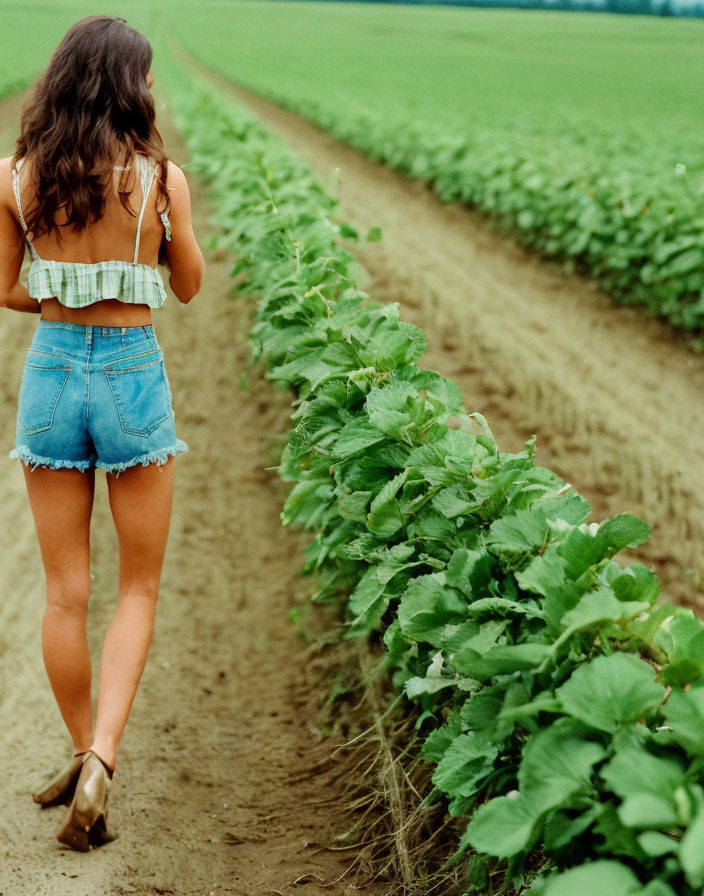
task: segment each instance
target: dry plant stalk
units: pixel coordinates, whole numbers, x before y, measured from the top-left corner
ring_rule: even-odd
[[[355,854],[343,877],[354,875],[354,883],[358,886],[381,880],[387,882],[389,896],[460,896],[468,886],[464,861],[448,871],[439,871],[440,866],[455,849],[465,822],[449,815],[443,798],[424,805],[423,800],[433,790],[432,777],[434,767],[419,755],[424,736],[415,730],[416,714],[403,696],[392,706],[397,696],[387,675],[377,670],[384,653],[381,646],[362,639],[323,645],[324,664],[339,675],[342,669],[354,698],[325,708],[328,717],[339,733],[332,751],[329,742],[324,746],[330,763],[331,787],[339,806],[343,806],[350,826],[325,848],[351,851]],[[356,727],[361,733],[345,738],[344,733]],[[320,651],[315,659],[323,659]]]

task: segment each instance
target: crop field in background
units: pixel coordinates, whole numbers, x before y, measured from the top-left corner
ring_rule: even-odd
[[[442,199],[477,207],[528,247],[560,260],[567,270],[586,270],[615,300],[640,306],[697,337],[690,345],[701,349],[704,329],[704,134],[698,88],[704,74],[703,23],[639,17],[548,12],[295,3],[265,4],[234,2],[199,5],[196,23],[185,6],[173,29],[194,57],[234,82],[288,107],[371,157],[431,184]]]
[[[77,19],[96,11],[90,4],[75,1],[64,4],[4,2],[0,3],[0,97],[26,86],[45,66],[50,55],[65,32]]]
[[[185,44],[212,67],[255,89],[319,100],[343,101],[394,112],[400,110],[443,126],[470,128],[487,124],[509,128],[517,126],[568,140],[565,126],[581,125],[605,142],[631,128],[644,127],[676,155],[693,140],[704,138],[701,114],[701,85],[704,81],[704,22],[593,14],[582,16],[559,12],[403,7],[386,4],[276,3],[274,16],[271,3],[205,0],[197,9],[175,3],[173,26]]]

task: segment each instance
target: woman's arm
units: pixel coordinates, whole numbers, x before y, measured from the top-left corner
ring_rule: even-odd
[[[41,312],[41,302],[30,297],[26,286],[19,282],[19,276],[25,253],[25,244],[22,230],[14,216],[8,203],[9,198],[14,204],[14,196],[11,185],[10,158],[0,159],[0,307],[23,312],[37,313]]]
[[[28,289],[21,283],[18,280],[13,287],[0,293],[0,306],[11,310],[34,313],[41,313],[41,303],[36,299],[29,296]]]
[[[186,177],[181,168],[169,160],[167,168],[167,186],[171,199],[171,209],[170,218],[172,234],[172,241],[163,241],[163,248],[170,272],[169,285],[180,302],[186,304],[198,293],[201,287],[205,264],[202,253],[196,241],[192,226],[190,194]]]

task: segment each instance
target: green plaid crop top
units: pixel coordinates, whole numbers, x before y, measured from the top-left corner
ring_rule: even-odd
[[[20,173],[24,158],[12,170],[13,187],[20,219],[32,259],[28,275],[28,290],[30,296],[40,301],[54,297],[63,305],[74,308],[84,307],[104,299],[116,299],[128,303],[146,304],[157,309],[164,304],[167,296],[159,270],[138,261],[141,224],[157,165],[150,165],[150,159],[136,153],[143,196],[143,201],[138,221],[134,257],[134,261],[106,260],[94,263],[65,262],[40,258],[33,244],[33,232],[28,232],[21,205],[20,190]],[[160,214],[164,226],[166,239],[171,241],[171,228],[167,213]],[[113,166],[114,170],[122,170],[124,166]]]

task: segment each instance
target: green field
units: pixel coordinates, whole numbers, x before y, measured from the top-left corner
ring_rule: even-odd
[[[704,130],[698,93],[704,66],[700,49],[703,33],[700,21],[527,11],[299,3],[248,3],[206,4],[194,24],[189,13],[175,23],[176,38],[201,62],[232,80],[289,108],[373,158],[432,185],[442,200],[474,206],[528,247],[589,274],[619,302],[637,304],[681,329],[696,333],[704,331]]]
[[[68,29],[85,16],[98,13],[121,15],[147,34],[159,17],[158,9],[154,4],[116,3],[105,4],[99,9],[84,0],[72,0],[61,5],[32,2],[23,3],[11,2],[0,2],[2,29],[0,36],[0,97],[27,86],[46,66],[53,52]]]
[[[445,126],[474,126],[481,121],[561,133],[567,123],[598,130],[605,136],[630,126],[645,127],[672,147],[689,146],[694,135],[704,138],[700,87],[704,79],[704,22],[635,16],[583,15],[543,11],[465,9],[442,7],[401,7],[379,4],[212,2],[199,4],[197,18],[187,10],[175,25],[185,45],[210,65],[239,82],[265,91],[359,103],[373,108],[402,110]]]
[[[183,43],[215,69],[252,88],[318,98],[338,98],[380,109],[399,109],[450,126],[474,126],[480,121],[562,133],[566,123],[586,125],[606,135],[630,126],[645,127],[675,148],[681,140],[687,147],[695,134],[704,139],[700,89],[704,76],[704,23],[690,20],[665,20],[642,16],[579,15],[538,11],[411,7],[366,4],[225,2],[200,5],[197,24],[190,19],[176,25]]]
[[[401,110],[441,125],[469,127],[481,122],[565,135],[565,125],[582,125],[605,137],[623,135],[624,129],[646,127],[652,140],[662,139],[681,162],[685,150],[699,142],[700,154],[704,149],[704,122],[700,90],[704,79],[704,23],[698,20],[514,10],[492,10],[374,4],[209,0],[196,7],[176,2],[167,4],[118,2],[101,5],[100,11],[124,16],[152,39],[175,33],[190,51],[231,79],[262,91],[363,104],[370,109]],[[39,71],[69,25],[97,9],[85,2],[60,5],[2,3],[3,29],[0,83],[22,82]]]
[[[482,121],[562,134],[566,123],[586,125],[606,136],[632,126],[649,128],[651,137],[665,140],[677,156],[677,147],[704,140],[701,87],[704,77],[704,23],[696,20],[533,11],[296,2],[243,2],[236,0],[208,1],[197,5],[111,2],[100,7],[101,12],[123,15],[151,38],[176,32],[186,47],[214,68],[237,81],[262,90],[321,99],[339,98],[379,109],[399,109],[441,124],[470,126]],[[39,70],[69,25],[97,9],[84,2],[61,5],[2,3],[3,30],[0,78],[24,80]]]

